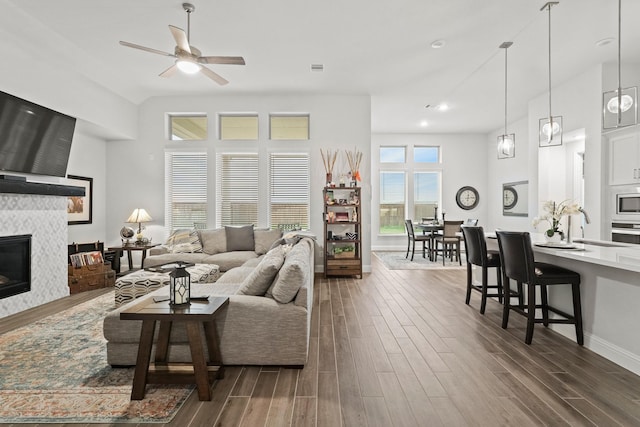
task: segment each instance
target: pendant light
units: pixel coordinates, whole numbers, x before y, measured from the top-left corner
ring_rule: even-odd
[[[539,120],[539,147],[544,147],[562,145],[562,135],[563,129],[562,116],[552,116],[551,99],[551,8],[560,3],[557,1],[552,1],[546,3],[540,10],[548,10],[548,76],[549,112],[548,116]]]
[[[504,81],[505,87],[504,94],[505,92],[505,101],[504,105],[505,109],[504,116],[504,134],[497,137],[497,145],[498,159],[512,158],[515,157],[515,134],[508,134],[507,131],[507,59],[507,50],[514,42],[504,42],[498,47],[505,50],[505,77]]]
[[[637,124],[637,87],[621,88],[621,0],[618,0],[618,55],[617,59],[618,75],[618,86],[616,90],[603,93],[603,129],[612,129]]]

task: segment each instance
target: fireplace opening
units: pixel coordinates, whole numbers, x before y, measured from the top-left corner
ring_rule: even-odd
[[[0,299],[30,291],[31,287],[31,235],[18,235],[14,236],[0,236]]]

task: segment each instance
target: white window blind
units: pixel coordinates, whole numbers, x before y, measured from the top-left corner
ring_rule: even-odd
[[[207,154],[202,152],[198,153],[189,152],[165,152],[165,225],[170,231],[181,228],[193,228],[195,224],[207,223]]]
[[[217,226],[234,225],[245,225],[252,224],[257,225],[258,221],[258,155],[254,153],[223,153],[217,155],[217,197]]]
[[[270,220],[270,228],[292,229],[292,226],[309,229],[310,193],[310,164],[309,153],[270,153],[270,200],[269,204]]]

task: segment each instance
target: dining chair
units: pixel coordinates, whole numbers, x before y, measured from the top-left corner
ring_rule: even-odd
[[[469,306],[472,289],[481,292],[481,300],[480,313],[485,314],[486,302],[488,297],[498,297],[499,303],[503,303],[502,276],[499,250],[488,250],[483,229],[482,227],[476,226],[467,226],[465,225],[461,227],[464,238],[466,251],[467,273],[467,289],[465,303]],[[481,284],[477,285],[473,283],[472,270],[472,265],[480,266],[482,274]],[[496,268],[497,285],[488,285],[488,268]],[[489,289],[496,289],[496,292],[489,293]]]
[[[464,225],[471,226],[477,226],[479,221],[476,217],[476,219],[468,218],[465,223]]]
[[[416,241],[422,242],[423,246],[423,258],[425,257],[426,249],[426,244],[430,242],[430,236],[426,235],[418,235],[416,236],[412,221],[411,219],[405,219],[405,226],[407,231],[408,241],[407,253],[405,258],[408,258],[410,248],[411,250],[411,262],[414,258],[415,247]]]
[[[529,232],[496,231],[498,241],[503,273],[503,297],[504,301],[502,327],[506,329],[508,325],[509,313],[512,310],[526,317],[527,321],[525,344],[531,344],[534,330],[535,323],[542,323],[545,327],[552,323],[571,324],[575,325],[577,344],[584,345],[580,292],[580,274],[571,270],[555,265],[535,261]],[[547,287],[557,285],[571,285],[573,305],[573,315],[567,313],[549,305]],[[510,279],[527,286],[526,297],[526,303],[522,303],[522,286],[518,286],[518,291],[513,291],[510,287]],[[540,304],[536,304],[536,288],[540,289]],[[549,318],[549,311],[557,314],[561,318]],[[512,297],[518,297],[518,304],[511,304]],[[540,309],[543,317],[536,317],[536,309]]]
[[[438,251],[442,253],[443,261],[443,265],[445,265],[445,258],[447,253],[449,253],[450,258],[453,262],[453,256],[454,250],[460,265],[461,265],[460,249],[461,237],[460,232],[463,221],[449,221],[445,220],[443,223],[443,233],[438,235],[433,238],[435,246],[434,253],[434,261],[437,260]],[[440,244],[442,245],[442,250],[437,246]]]

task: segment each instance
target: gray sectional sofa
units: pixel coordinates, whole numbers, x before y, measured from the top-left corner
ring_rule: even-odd
[[[229,303],[216,318],[216,326],[219,339],[223,363],[227,365],[286,365],[303,366],[307,359],[313,301],[314,267],[314,238],[298,236],[293,244],[275,246],[265,255],[248,260],[241,266],[229,269],[215,284],[192,284],[192,295],[229,296]],[[168,290],[164,287],[116,309],[105,317],[103,330],[107,343],[107,361],[113,366],[130,366],[135,365],[141,326],[141,321],[120,320],[119,315],[121,311],[144,298],[167,294]],[[185,327],[177,322],[172,328],[169,362],[186,362],[191,361]]]

